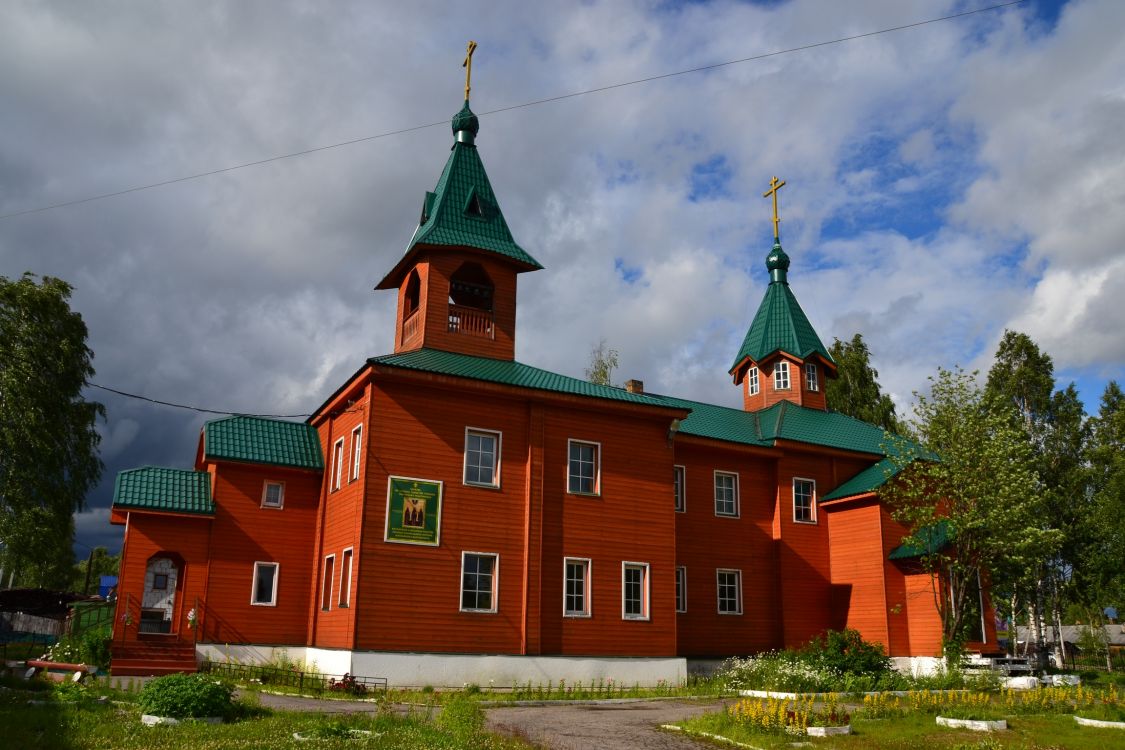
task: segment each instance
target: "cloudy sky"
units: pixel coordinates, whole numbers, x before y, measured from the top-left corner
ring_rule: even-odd
[[[167,401],[247,413],[298,414],[310,412],[368,357],[392,348],[394,295],[371,290],[404,250],[449,151],[449,118],[461,106],[464,45],[475,38],[473,108],[482,115],[478,146],[515,237],[547,270],[521,276],[517,356],[523,362],[579,377],[600,338],[621,352],[617,379],[642,378],[650,390],[738,406],[740,396],[725,374],[768,281],[763,261],[771,243],[769,203],[761,197],[772,174],[784,178],[782,240],[792,260],[790,283],[825,343],[863,333],[884,386],[904,411],[938,366],[986,367],[1005,327],[1026,331],[1053,357],[1060,386],[1074,380],[1092,410],[1109,378],[1125,379],[1125,34],[1125,4],[1117,0],[1027,1],[1009,8],[492,114],[513,105],[857,35],[992,5],[999,0],[528,3],[214,2],[4,2],[0,3],[0,216],[427,124],[434,126],[97,201],[0,219],[0,275],[53,274],[75,285],[72,303],[88,323],[99,384]],[[78,521],[79,542],[119,547],[121,530],[106,523],[116,471],[142,465],[190,466],[204,415],[90,390],[108,408],[101,449],[107,472]]]

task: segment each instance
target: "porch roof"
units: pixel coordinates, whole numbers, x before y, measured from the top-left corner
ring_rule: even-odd
[[[113,506],[125,510],[137,510],[213,516],[216,509],[211,495],[210,476],[207,472],[149,466],[120,472],[117,476],[115,483]]]

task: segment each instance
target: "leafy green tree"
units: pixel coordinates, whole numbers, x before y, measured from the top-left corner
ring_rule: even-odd
[[[1038,563],[1043,548],[1055,544],[1056,533],[1040,527],[1041,505],[1031,449],[1023,433],[1006,412],[995,408],[975,381],[975,374],[957,368],[951,372],[940,368],[928,396],[915,393],[915,430],[921,444],[892,437],[887,447],[899,473],[881,491],[895,518],[914,532],[905,542],[925,552],[919,558],[923,569],[932,574],[934,602],[941,619],[943,641],[948,659],[958,658],[968,631],[979,579],[991,571]],[[952,544],[938,545],[935,530],[944,525]]]
[[[989,395],[1008,408],[1022,426],[1032,451],[1039,478],[1038,491],[1044,499],[1041,526],[1059,531],[1059,546],[1045,550],[1039,565],[1007,573],[1003,582],[1010,590],[1010,605],[1014,615],[1021,598],[1026,604],[1030,628],[1041,666],[1045,666],[1044,635],[1040,622],[1048,622],[1053,630],[1057,658],[1061,659],[1061,629],[1066,600],[1078,593],[1071,584],[1090,532],[1085,454],[1089,431],[1083,405],[1073,384],[1059,391],[1054,390],[1053,360],[1025,333],[1006,330],[999,345],[986,389]]]
[[[850,341],[844,342],[836,338],[829,350],[837,366],[837,378],[826,378],[825,393],[828,408],[881,427],[886,431],[901,434],[904,426],[898,419],[893,401],[881,391],[878,381],[878,372],[870,365],[870,352],[860,333],[856,333]]]
[[[105,413],[101,404],[84,400],[81,391],[93,373],[91,350],[86,346],[87,329],[80,315],[69,308],[70,285],[59,279],[26,274],[14,281],[0,275],[0,537],[3,541],[3,568],[17,571],[17,580],[26,585],[65,587],[72,574],[73,513],[83,508],[86,492],[96,484],[103,467],[97,453],[99,438],[94,422]]]
[[[618,367],[618,350],[607,347],[606,339],[601,339],[591,352],[589,365],[585,371],[586,377],[589,382],[602,385],[612,385],[612,371]]]
[[[1085,564],[1080,569],[1077,577],[1079,586],[1089,593],[1091,602],[1104,607],[1110,604],[1120,607],[1125,605],[1125,396],[1116,381],[1109,381],[1102,397],[1098,416],[1092,420],[1092,436],[1088,449],[1092,497],[1091,524],[1099,533],[1091,536],[1089,544],[1085,551]]]
[[[118,575],[120,563],[120,555],[110,555],[106,547],[99,546],[91,550],[89,557],[80,560],[74,565],[69,590],[74,592],[97,593],[100,576],[105,575],[114,576]],[[89,590],[86,589],[89,582]]]

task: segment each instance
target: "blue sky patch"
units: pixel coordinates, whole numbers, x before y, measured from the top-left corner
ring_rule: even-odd
[[[693,165],[690,177],[689,201],[695,203],[707,200],[730,197],[729,185],[734,172],[723,154],[717,154],[706,160]]]
[[[632,285],[642,278],[643,274],[643,269],[639,267],[635,267],[627,266],[622,258],[615,258],[615,269],[619,276],[628,284]]]

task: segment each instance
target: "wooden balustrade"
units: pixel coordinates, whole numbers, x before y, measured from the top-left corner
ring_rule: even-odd
[[[448,324],[448,332],[457,333],[491,339],[494,338],[494,317],[491,312],[469,307],[451,304],[449,305]]]
[[[403,321],[402,328],[402,336],[401,338],[402,344],[405,344],[417,335],[420,329],[420,319],[421,321],[420,309],[416,309]]]

